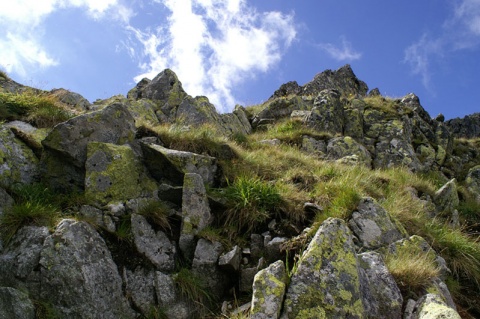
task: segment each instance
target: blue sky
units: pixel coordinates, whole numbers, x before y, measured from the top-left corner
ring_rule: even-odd
[[[48,90],[61,87],[80,93],[91,101],[119,94],[125,94],[143,77],[152,78],[166,68],[174,69],[189,95],[207,95],[219,111],[228,112],[237,104],[248,105],[264,102],[282,83],[295,80],[301,85],[311,81],[316,74],[327,69],[336,69],[347,63],[351,64],[356,75],[372,89],[378,87],[384,96],[400,97],[412,92],[419,96],[422,104],[432,117],[442,112],[447,118],[461,117],[480,111],[480,0],[364,1],[318,0],[287,1],[283,0],[56,0],[15,0],[0,2],[0,67],[18,82]]]

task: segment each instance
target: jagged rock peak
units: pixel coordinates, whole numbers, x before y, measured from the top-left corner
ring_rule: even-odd
[[[321,91],[327,89],[334,89],[339,91],[342,95],[349,96],[351,95],[356,96],[365,96],[368,91],[368,87],[366,83],[358,79],[354,73],[350,65],[347,64],[334,71],[330,70],[326,70],[316,75],[312,81],[302,86],[300,86],[294,81],[284,84],[269,98],[272,99],[278,97],[286,96],[291,94],[298,95],[316,95]]]
[[[473,113],[475,114],[468,115],[463,118],[456,118],[446,121],[445,123],[455,137],[471,138],[475,138],[480,137],[480,113]]]

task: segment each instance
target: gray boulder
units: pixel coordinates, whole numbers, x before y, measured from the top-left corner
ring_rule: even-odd
[[[454,178],[441,187],[438,191],[436,191],[434,195],[433,200],[437,208],[437,211],[449,214],[453,213],[456,208],[458,208],[459,202],[458,192],[457,190],[456,179]]]
[[[122,281],[116,266],[104,241],[92,226],[84,222],[77,222],[73,220],[63,220],[57,227],[54,233],[45,240],[40,260],[41,282],[41,292],[40,297],[48,301],[62,318],[135,318],[135,313],[129,307],[122,290]]]
[[[156,306],[156,294],[154,284],[155,272],[151,271],[138,267],[133,271],[127,270],[125,267],[123,276],[125,285],[125,289],[126,295],[130,297],[130,299],[133,304],[144,316],[148,316],[149,312]]]
[[[155,231],[143,216],[136,214],[132,214],[131,218],[132,230],[135,245],[138,252],[142,254],[160,271],[172,271],[175,266],[175,258],[176,250],[175,246],[162,231]]]
[[[33,304],[29,298],[28,295],[16,289],[8,287],[0,287],[0,318],[11,319],[35,319],[35,309]]]
[[[115,103],[101,110],[81,115],[71,119],[66,122],[58,124],[42,142],[46,152],[42,158],[42,165],[43,173],[50,182],[53,187],[65,190],[74,187],[82,189],[84,185],[85,171],[84,167],[87,156],[87,145],[91,142],[98,142],[115,144],[120,145],[133,141],[135,134],[135,121],[125,105],[119,103]]]
[[[365,314],[362,300],[360,280],[357,261],[352,236],[344,221],[339,219],[328,218],[320,227],[305,252],[301,256],[297,269],[294,273],[287,291],[284,308],[285,318],[364,318]]]
[[[456,118],[446,121],[445,123],[449,128],[453,135],[458,138],[473,138],[480,137],[480,113],[473,113],[475,114],[468,115],[463,118]]]
[[[160,307],[165,310],[166,318],[175,319],[186,319],[191,318],[191,314],[195,311],[193,310],[192,305],[185,301],[177,290],[173,279],[171,275],[164,274],[157,271],[155,274],[154,283],[157,299]]]
[[[54,89],[49,92],[61,102],[74,109],[78,111],[86,111],[90,110],[91,104],[89,101],[79,94],[62,88],[60,89]]]
[[[213,242],[203,239],[199,239],[196,247],[192,264],[192,269],[193,273],[202,278],[208,291],[215,297],[219,298],[223,295],[225,288],[226,276],[221,270],[218,265],[219,258],[224,249],[219,242]]]
[[[443,300],[437,295],[433,294],[428,294],[418,300],[415,306],[411,319],[459,319],[461,318],[457,311],[447,306]]]
[[[168,149],[155,144],[142,143],[141,145],[143,150],[145,163],[151,174],[155,178],[160,181],[166,179],[176,185],[182,185],[184,180],[184,175],[187,173],[195,173],[200,175],[205,183],[211,185],[215,179],[215,175],[217,170],[216,159],[212,157],[193,153]]]
[[[45,239],[50,235],[47,227],[25,226],[18,231],[4,249],[3,254],[0,255],[0,283],[23,290],[28,290],[33,295],[39,295],[40,284],[38,266]]]
[[[356,141],[352,138],[348,136],[343,136],[331,139],[328,143],[327,148],[327,157],[330,159],[341,160],[347,157],[355,156],[357,159],[357,163],[364,165],[371,168],[372,159],[370,154],[366,148],[361,144]]]
[[[185,174],[182,198],[182,219],[181,232],[179,244],[180,248],[186,257],[191,257],[194,249],[194,236],[196,235],[213,221],[213,216],[211,212],[202,177],[200,175],[192,173]]]
[[[322,90],[315,99],[311,114],[307,121],[307,125],[321,132],[328,132],[334,134],[338,133],[343,134],[344,120],[343,105],[340,99],[340,92],[336,90]]]
[[[477,202],[480,203],[480,165],[478,165],[470,169],[465,180],[465,183],[468,190],[474,195]]]
[[[232,250],[228,252],[221,255],[219,259],[218,265],[224,270],[231,273],[236,273],[239,271],[241,259],[241,249],[239,246],[235,246]]]
[[[358,239],[362,247],[369,250],[373,250],[390,244],[405,237],[406,233],[402,226],[396,223],[395,223],[387,212],[372,198],[363,198],[358,205],[357,210],[352,213],[352,216],[348,223],[350,228]]]
[[[95,142],[88,142],[85,166],[85,194],[91,200],[103,204],[113,201],[124,201],[132,198],[145,197],[153,197],[158,188],[157,184],[153,179],[149,177],[145,168],[132,149],[129,145],[117,145],[109,143]]]
[[[7,187],[17,184],[30,184],[39,176],[38,163],[38,159],[32,150],[23,142],[14,135],[10,129],[5,127],[0,124],[0,185]]]
[[[286,288],[287,278],[285,267],[283,262],[279,260],[266,268],[258,272],[255,276],[253,286],[253,292],[250,319],[272,319],[279,318],[281,311]]]
[[[360,280],[361,284],[362,299],[365,309],[365,318],[378,319],[402,319],[402,310],[403,298],[401,292],[396,283],[393,277],[389,272],[380,254],[373,252],[358,254]]]

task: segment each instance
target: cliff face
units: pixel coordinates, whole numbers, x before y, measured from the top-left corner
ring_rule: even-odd
[[[480,295],[480,246],[467,233],[476,229],[480,199],[480,159],[477,141],[456,141],[451,131],[454,124],[431,118],[413,93],[396,100],[384,98],[357,78],[348,65],[337,70],[322,72],[303,87],[294,82],[282,85],[265,104],[248,108],[237,106],[232,114],[219,114],[206,97],[190,97],[173,71],[165,70],[152,80],[144,79],[125,96],[117,96],[91,104],[76,93],[60,90],[46,92],[26,87],[7,78],[0,79],[0,312],[2,318],[41,318],[45,315],[61,318],[196,318],[221,316],[238,317],[243,310],[252,318],[427,318],[433,312],[453,318],[470,315],[462,309]],[[252,301],[242,308],[230,302],[238,296]],[[462,284],[465,290],[450,292],[445,282]]]

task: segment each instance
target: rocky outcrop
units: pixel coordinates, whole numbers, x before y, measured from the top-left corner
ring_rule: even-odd
[[[446,125],[455,137],[462,138],[476,138],[480,137],[480,113],[473,113],[475,114],[468,115],[463,118],[457,118],[449,120],[445,122]]]
[[[122,281],[117,267],[113,261],[109,250],[100,235],[89,225],[83,222],[77,222],[73,220],[63,220],[58,226],[54,233],[45,240],[40,259],[41,285],[40,296],[51,303],[62,318],[82,318],[91,317],[116,318],[122,317],[129,318],[135,318],[135,313],[130,309],[122,290]]]
[[[299,261],[298,267],[292,278],[287,291],[284,309],[287,318],[309,318],[313,317],[324,318],[363,318],[365,314],[364,306],[361,298],[360,281],[355,249],[350,232],[343,221],[338,219],[329,219],[322,224]]]
[[[35,310],[33,304],[26,294],[20,291],[13,288],[5,287],[0,287],[0,318],[23,319],[35,319]]]

